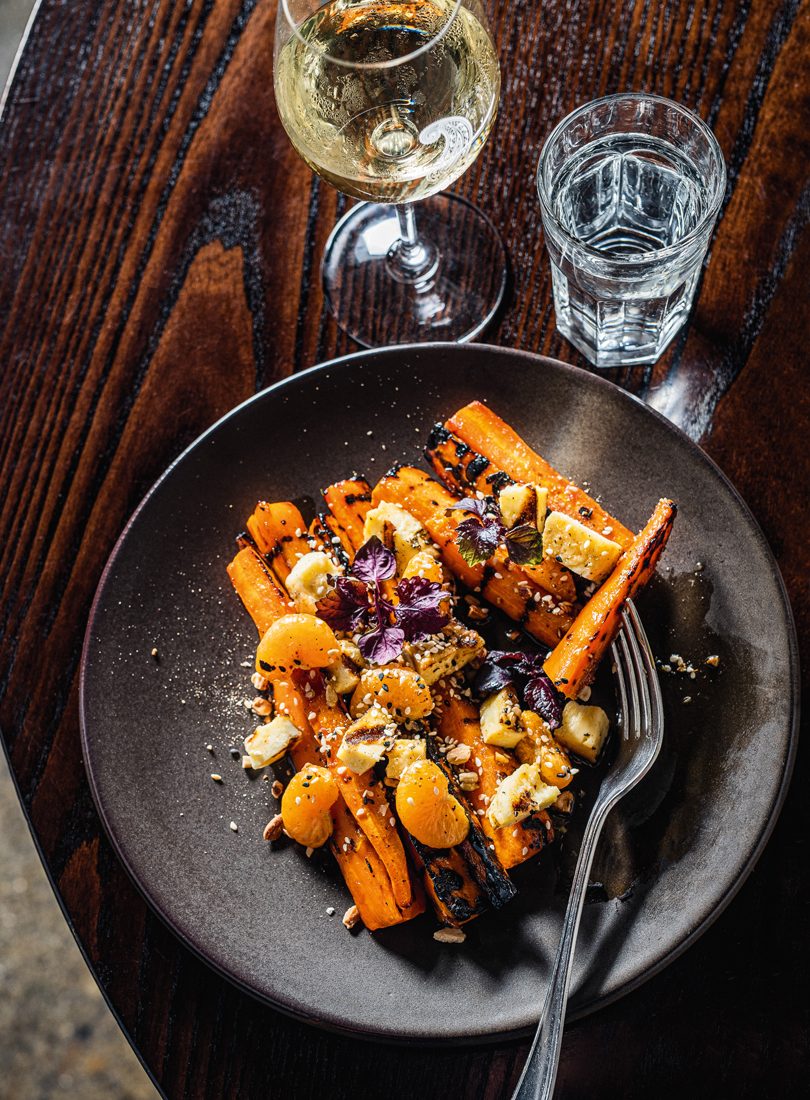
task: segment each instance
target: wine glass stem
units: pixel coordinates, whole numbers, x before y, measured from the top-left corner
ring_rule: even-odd
[[[414,203],[403,203],[395,206],[399,227],[400,238],[393,246],[389,255],[389,270],[396,279],[403,282],[419,282],[425,280],[435,271],[437,264],[437,250],[428,242],[421,239],[416,226],[415,207]]]

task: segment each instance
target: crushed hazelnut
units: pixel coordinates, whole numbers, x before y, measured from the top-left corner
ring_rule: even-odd
[[[462,929],[451,927],[444,927],[434,932],[433,936],[434,940],[441,943],[456,944],[463,943],[466,939],[466,934]]]
[[[360,921],[360,914],[357,905],[352,905],[347,909],[342,918],[342,922],[345,927],[350,930],[354,928]]]
[[[265,841],[275,841],[281,836],[283,829],[283,822],[281,814],[276,814],[267,824],[264,829],[262,836]]]
[[[452,765],[459,765],[467,763],[471,755],[471,750],[468,745],[458,744],[449,750],[446,755],[446,761]]]

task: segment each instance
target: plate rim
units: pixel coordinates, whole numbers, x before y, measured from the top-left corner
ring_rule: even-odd
[[[255,988],[225,966],[208,956],[160,905],[132,867],[117,832],[107,814],[91,765],[86,703],[89,655],[94,626],[109,575],[132,527],[155,492],[185,458],[228,421],[238,416],[246,407],[314,375],[356,360],[435,351],[507,354],[533,364],[560,368],[575,378],[587,377],[589,385],[642,408],[705,462],[745,515],[762,550],[771,563],[784,610],[790,680],[788,745],[777,792],[758,837],[737,876],[711,910],[706,913],[688,935],[641,972],[611,992],[598,996],[566,1014],[569,1022],[580,1019],[612,1003],[643,985],[689,949],[720,917],[752,873],[773,832],[786,798],[795,766],[800,718],[800,663],[795,618],[780,567],[756,517],[734,484],[705,450],[672,421],[638,397],[603,376],[570,363],[527,350],[475,342],[460,344],[437,342],[391,345],[374,349],[363,349],[323,361],[278,380],[235,405],[195,438],[167,466],[142,497],[115,542],[99,578],[88,615],[80,657],[78,702],[82,759],[93,802],[112,848],[135,888],[161,922],[191,954],[224,979],[259,1002],[283,1013],[288,1017],[338,1035],[377,1043],[464,1047],[474,1044],[498,1044],[533,1034],[535,1023],[513,1029],[451,1036],[415,1037],[382,1028],[376,1030],[342,1027],[339,1023],[303,1012],[298,1005],[278,1000]]]

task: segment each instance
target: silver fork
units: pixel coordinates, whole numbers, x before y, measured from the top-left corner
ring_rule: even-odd
[[[624,611],[622,629],[612,648],[619,688],[621,741],[617,759],[603,781],[585,831],[564,920],[562,934],[540,1022],[524,1069],[511,1100],[551,1100],[556,1077],[570,983],[571,970],[584,899],[597,842],[608,813],[618,802],[649,770],[661,748],[664,724],[660,690],[653,656],[639,616],[629,600]]]

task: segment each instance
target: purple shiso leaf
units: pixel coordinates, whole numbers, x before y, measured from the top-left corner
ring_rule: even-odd
[[[557,693],[547,676],[540,674],[529,680],[526,685],[523,693],[525,702],[529,708],[538,713],[547,723],[552,730],[559,728],[562,720],[561,707]]]
[[[474,688],[477,693],[488,695],[500,691],[509,684],[513,682],[511,670],[486,662],[478,672],[474,681]]]
[[[386,547],[377,536],[372,536],[357,552],[351,567],[351,574],[361,581],[372,584],[391,578],[396,570],[396,560],[393,552]]]
[[[370,610],[368,592],[365,584],[350,577],[336,577],[334,583],[334,588],[316,604],[317,614],[334,629],[349,632],[353,631],[366,622]]]
[[[529,524],[523,524],[506,533],[505,540],[508,554],[511,560],[520,565],[537,565],[543,561],[543,549],[542,536],[538,529]]]
[[[453,505],[451,505],[449,510],[463,510],[471,512],[482,518],[485,516],[490,503],[488,498],[473,498],[467,497]]]
[[[501,540],[503,529],[498,521],[489,521],[482,523],[476,519],[471,518],[460,523],[456,529],[456,542],[460,553],[468,565],[475,565],[485,562],[493,555]]]
[[[404,579],[397,586],[397,593],[401,602],[393,609],[397,624],[402,628],[407,639],[413,641],[420,640],[441,630],[449,620],[449,614],[440,607],[449,597],[439,584],[420,577]]]
[[[403,630],[399,627],[386,625],[362,636],[357,643],[365,660],[376,665],[382,665],[396,660],[400,655],[405,638]]]

